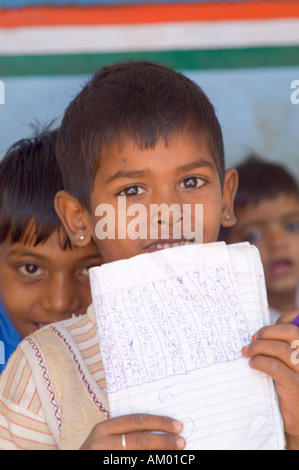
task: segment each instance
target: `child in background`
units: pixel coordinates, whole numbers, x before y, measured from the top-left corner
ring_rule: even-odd
[[[56,143],[58,130],[44,132],[30,139],[23,139],[10,148],[0,163],[0,298],[4,311],[1,315],[1,340],[4,344],[5,354],[4,368],[9,356],[17,346],[21,338],[31,334],[43,325],[68,318],[73,314],[78,315],[85,313],[91,301],[88,272],[88,267],[102,263],[100,256],[94,242],[82,248],[71,245],[54,209],[54,198],[57,191],[62,189],[62,177],[56,158]]]
[[[73,243],[84,247],[93,239],[107,262],[157,250],[179,241],[174,239],[151,239],[149,231],[146,239],[132,239],[128,237],[100,240],[96,235],[98,219],[96,208],[103,202],[114,208],[116,226],[118,221],[118,200],[123,197],[127,209],[137,201],[148,209],[151,204],[204,204],[203,235],[204,243],[217,241],[220,225],[228,227],[234,223],[233,202],[237,186],[237,173],[232,169],[225,171],[222,133],[212,105],[199,87],[185,76],[165,67],[145,62],[129,63],[104,68],[94,76],[67,108],[60,131],[57,146],[57,153],[64,177],[64,190],[56,195],[56,208]],[[5,448],[76,449],[183,449],[186,441],[179,435],[184,425],[168,417],[139,414],[106,419],[109,415],[104,376],[93,311],[89,309],[86,316],[61,322],[37,332],[27,341],[23,341],[0,380],[0,446]],[[288,443],[288,447],[299,448],[299,409],[298,370],[286,354],[277,349],[277,343],[283,343],[290,351],[290,344],[298,335],[298,327],[284,323],[278,331],[276,325],[257,332],[257,339],[243,353],[252,357],[252,366],[271,375],[277,380]],[[61,367],[51,354],[54,346],[63,363]],[[41,360],[50,383],[38,371]],[[156,222],[161,227],[165,222],[160,215]],[[38,345],[39,358],[35,359],[35,345]],[[18,412],[18,428],[13,427]],[[25,369],[28,380],[21,379]],[[50,385],[51,400],[46,391]],[[192,212],[192,230],[195,221]],[[12,370],[16,380],[11,380]],[[78,237],[78,233],[84,234],[84,238]]]
[[[226,239],[228,243],[234,243],[248,241],[253,244],[259,249],[264,269],[271,317],[271,321],[275,323],[281,313],[299,309],[299,187],[295,180],[282,166],[254,157],[250,157],[237,167],[239,175],[239,186],[235,201],[235,210],[237,222],[234,226],[227,230]]]

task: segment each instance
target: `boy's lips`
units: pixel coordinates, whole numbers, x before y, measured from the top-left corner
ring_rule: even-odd
[[[194,240],[178,239],[161,239],[153,242],[146,246],[145,249],[146,252],[152,252],[161,250],[169,248],[181,246],[194,243]]]
[[[272,263],[269,270],[271,275],[277,277],[286,275],[290,273],[292,269],[293,265],[293,264],[290,260],[286,259],[281,259],[283,260],[278,260]]]

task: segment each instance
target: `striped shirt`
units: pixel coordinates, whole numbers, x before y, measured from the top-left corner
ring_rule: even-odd
[[[12,449],[47,450],[59,448],[47,421],[44,411],[45,405],[42,406],[42,401],[32,372],[32,368],[25,353],[26,349],[24,343],[30,341],[34,343],[35,334],[23,341],[11,357],[4,372],[0,375],[0,449],[14,450]],[[93,388],[101,390],[102,396],[106,388],[106,381],[100,353],[96,328],[93,315],[93,310],[89,309],[87,314],[79,317],[75,317],[53,325],[53,330],[59,330],[61,324],[74,341],[76,346],[80,352],[80,359],[76,361],[76,365],[85,377],[92,377]]]

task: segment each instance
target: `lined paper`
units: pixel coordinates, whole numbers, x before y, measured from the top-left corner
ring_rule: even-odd
[[[166,415],[179,419],[184,423],[183,435],[187,442],[186,450],[203,449],[284,449],[284,434],[274,386],[271,378],[248,367],[248,360],[241,356],[241,348],[249,343],[253,333],[269,322],[269,316],[263,270],[257,249],[246,243],[227,246],[223,241],[210,244],[188,245],[137,256],[90,269],[91,288],[101,352],[106,374],[108,397],[112,416],[141,412]]]

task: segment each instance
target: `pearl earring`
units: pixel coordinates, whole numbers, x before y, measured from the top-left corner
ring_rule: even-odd
[[[76,239],[80,241],[83,241],[85,239],[86,235],[83,234],[81,235],[76,234]]]
[[[226,215],[225,216],[225,220],[229,220],[230,219],[230,215],[228,214]]]

